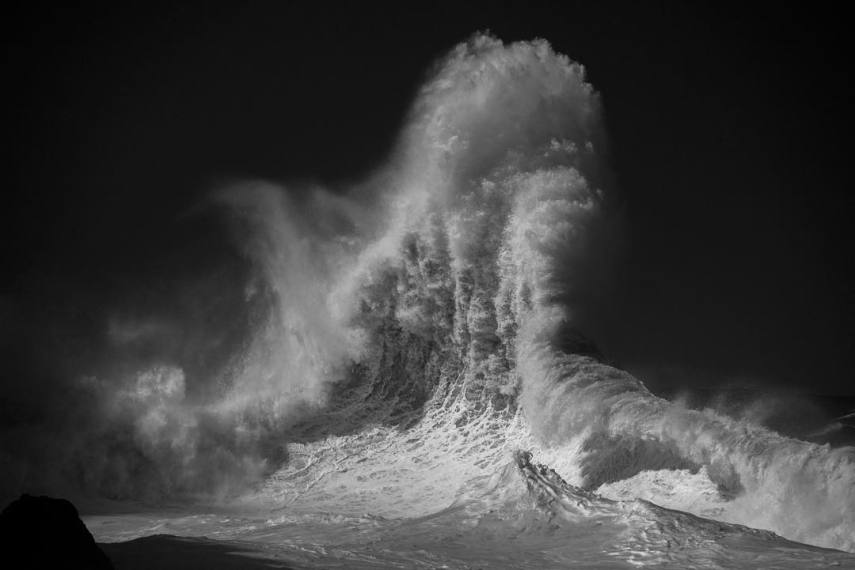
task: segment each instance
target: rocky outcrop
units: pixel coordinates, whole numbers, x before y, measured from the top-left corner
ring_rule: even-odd
[[[67,500],[24,494],[5,508],[0,515],[0,548],[3,559],[0,563],[3,567],[22,569],[55,569],[62,568],[86,570],[113,570],[112,563],[95,542],[93,537],[80,518],[74,505]]]

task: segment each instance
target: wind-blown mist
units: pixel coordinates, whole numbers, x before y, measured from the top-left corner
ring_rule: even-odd
[[[807,543],[855,551],[855,463],[852,448],[833,449],[786,438],[759,426],[704,411],[695,411],[653,396],[637,378],[608,365],[585,332],[595,328],[616,235],[599,101],[581,66],[552,51],[544,40],[509,45],[480,34],[448,54],[419,93],[392,158],[370,179],[343,196],[316,189],[293,192],[260,182],[235,184],[218,190],[211,201],[225,216],[248,269],[237,273],[244,326],[238,340],[218,345],[225,354],[217,366],[190,373],[164,351],[155,350],[114,376],[93,373],[77,379],[74,389],[91,419],[64,433],[40,432],[69,444],[67,455],[20,467],[84,474],[74,482],[87,491],[120,498],[248,495],[269,504],[396,516],[428,514],[438,505],[503,502],[485,489],[508,484],[505,468],[514,451],[529,486],[589,505],[582,515],[657,520],[667,512],[635,503],[631,515],[610,500],[646,499],[663,506],[764,529]],[[109,335],[123,342],[164,336],[170,327],[154,319],[130,324],[114,317]],[[531,458],[549,465],[568,482],[533,468]]]

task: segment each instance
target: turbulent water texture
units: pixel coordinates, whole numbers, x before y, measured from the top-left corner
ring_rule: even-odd
[[[138,372],[112,404],[132,411],[134,440],[143,455],[171,468],[161,477],[183,490],[220,469],[232,480],[256,482],[240,499],[241,515],[145,516],[140,523],[92,518],[89,525],[103,541],[167,532],[263,543],[286,559],[309,566],[345,561],[349,567],[501,565],[540,568],[581,562],[591,566],[654,564],[718,566],[854,563],[850,555],[791,543],[786,540],[855,552],[855,461],[852,448],[833,449],[784,437],[763,427],[671,403],[652,395],[639,380],[609,364],[584,334],[593,320],[614,237],[599,99],[579,66],[540,41],[507,45],[480,34],[451,51],[419,93],[390,164],[344,197],[317,190],[299,196],[259,183],[221,190],[216,200],[234,212],[235,230],[258,274],[245,295],[270,310],[254,321],[254,335],[223,373],[217,389],[190,401],[181,368],[167,365]]]

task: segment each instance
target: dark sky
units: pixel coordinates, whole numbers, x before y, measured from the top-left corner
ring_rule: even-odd
[[[603,98],[615,172],[626,214],[625,244],[607,325],[594,336],[615,362],[659,379],[671,375],[688,384],[761,382],[797,386],[817,392],[855,394],[853,370],[853,201],[849,185],[852,92],[845,16],[830,10],[776,7],[773,12],[717,3],[486,3],[480,9],[425,3],[423,9],[315,2],[237,3],[229,8],[179,3],[97,8],[87,4],[50,8],[23,3],[4,10],[4,192],[0,238],[5,276],[2,282],[3,341],[15,354],[18,375],[59,351],[73,352],[100,328],[99,307],[121,297],[134,282],[167,296],[170,286],[157,283],[165,273],[192,271],[175,259],[213,255],[225,241],[214,225],[188,222],[188,213],[215,184],[233,177],[315,181],[335,188],[348,186],[382,162],[392,145],[414,93],[433,61],[476,30],[489,30],[505,41],[545,37],[557,50],[584,64]],[[47,334],[54,349],[41,350]]]

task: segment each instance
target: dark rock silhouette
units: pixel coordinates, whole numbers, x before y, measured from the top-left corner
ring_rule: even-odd
[[[114,570],[111,561],[97,545],[93,537],[80,518],[74,505],[66,500],[41,496],[37,497],[24,494],[5,508],[0,515],[0,551],[3,557],[3,566],[7,568],[26,569],[57,569]]]

